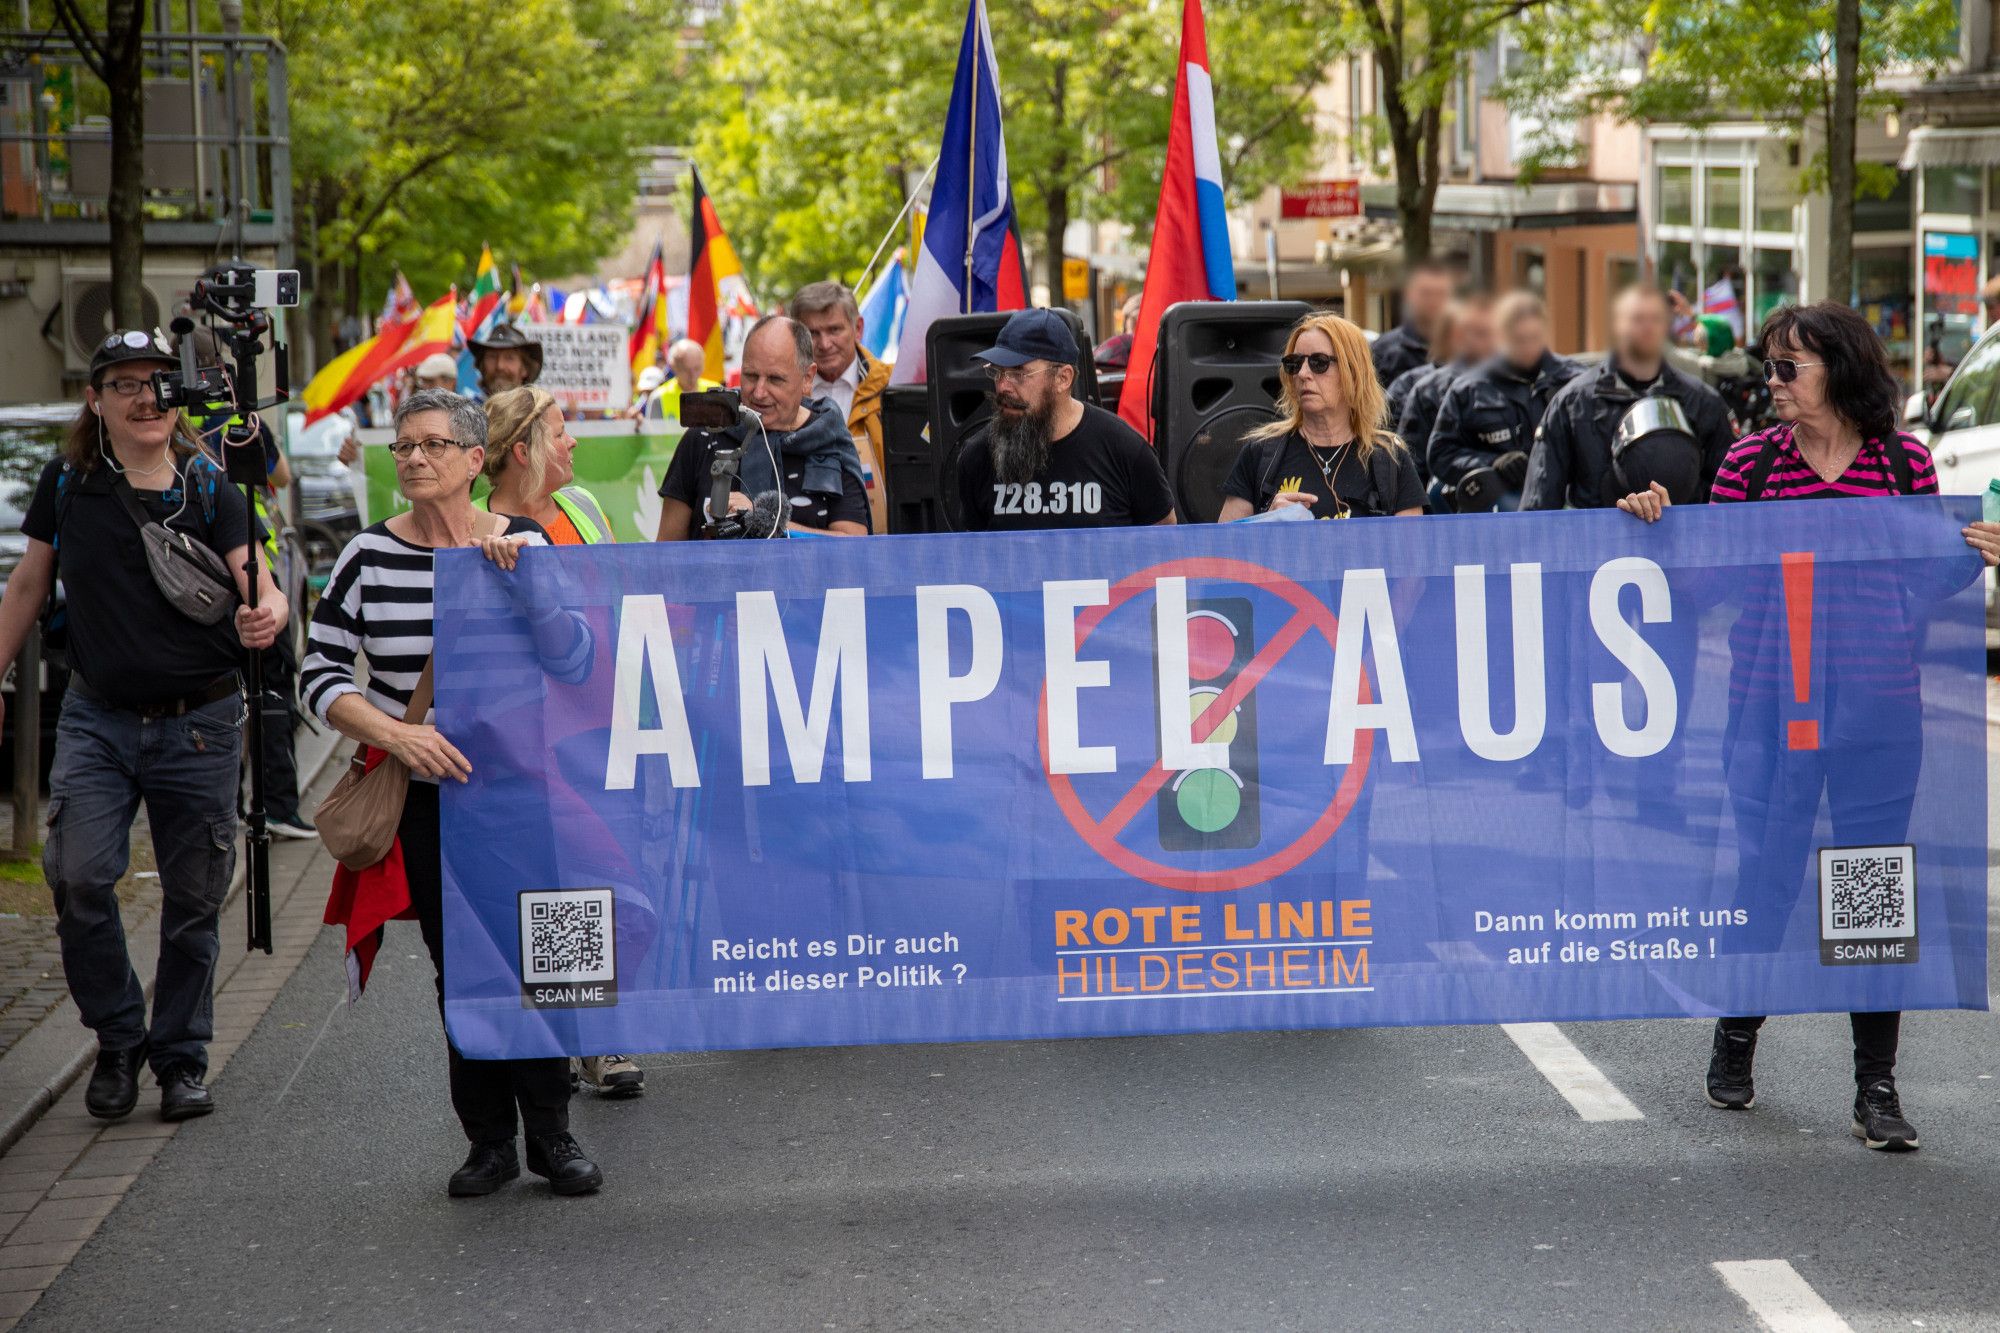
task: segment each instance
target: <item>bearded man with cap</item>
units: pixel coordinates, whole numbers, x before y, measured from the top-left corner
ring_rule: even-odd
[[[1080,350],[1067,323],[1051,310],[1031,309],[1014,312],[999,333],[995,346],[977,354],[992,384],[993,416],[963,444],[957,467],[963,526],[971,532],[1173,524],[1176,518],[1171,488],[1158,458],[1146,441],[1116,414],[1078,400],[1073,393]]]
[[[480,376],[482,396],[489,397],[513,388],[534,383],[542,372],[544,361],[542,345],[511,324],[497,326],[487,338],[470,340],[468,344]]]
[[[1521,509],[1606,508],[1658,481],[1676,504],[1701,503],[1734,438],[1728,410],[1717,392],[1675,367],[1668,358],[1672,312],[1665,294],[1659,288],[1641,284],[1625,288],[1613,301],[1611,351],[1599,366],[1576,376],[1553,396],[1539,426],[1523,483]]]

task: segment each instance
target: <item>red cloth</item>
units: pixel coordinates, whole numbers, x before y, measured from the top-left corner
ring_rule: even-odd
[[[345,927],[347,977],[350,1003],[359,999],[364,991],[388,921],[415,918],[399,839],[380,863],[357,872],[338,864],[323,917],[324,923]],[[371,770],[386,757],[385,752],[365,746],[365,770]]]

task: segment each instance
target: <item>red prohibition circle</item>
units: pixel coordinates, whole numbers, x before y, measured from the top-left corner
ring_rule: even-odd
[[[1298,866],[1331,838],[1353,807],[1365,782],[1375,737],[1372,731],[1357,734],[1355,756],[1324,810],[1304,833],[1284,848],[1244,866],[1223,870],[1198,871],[1168,865],[1137,853],[1116,841],[1132,814],[1109,828],[1107,822],[1127,807],[1143,804],[1170,776],[1156,764],[1103,821],[1093,816],[1084,806],[1069,775],[1049,774],[1050,790],[1071,825],[1089,846],[1120,870],[1161,887],[1184,892],[1225,892],[1260,884]],[[1289,640],[1275,653],[1278,658],[1310,630],[1317,630],[1331,649],[1337,640],[1338,622],[1331,610],[1297,583],[1265,567],[1226,558],[1205,557],[1171,561],[1135,572],[1110,588],[1108,603],[1087,608],[1076,618],[1077,648],[1115,610],[1163,577],[1220,580],[1259,587],[1290,604],[1298,614],[1255,654],[1259,657],[1282,640]],[[1048,774],[1049,759],[1047,682],[1043,682],[1038,711],[1038,735],[1043,771]],[[1373,701],[1366,670],[1361,677],[1361,703]]]

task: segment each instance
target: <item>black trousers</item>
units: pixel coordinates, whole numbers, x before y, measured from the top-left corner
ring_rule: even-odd
[[[474,1143],[515,1139],[518,1125],[531,1137],[567,1131],[571,1090],[569,1061],[562,1057],[506,1060],[473,1060],[462,1055],[447,1035],[450,1091],[453,1105],[468,1139]],[[439,799],[436,785],[412,780],[399,831],[412,902],[425,944],[436,969],[440,1011],[443,1006],[443,924],[442,919]]]
[[[1849,1015],[1852,1029],[1855,1077],[1857,1086],[1865,1087],[1879,1080],[1893,1077],[1899,1046],[1900,1012],[1857,1012]],[[1719,1020],[1723,1029],[1755,1033],[1766,1020],[1762,1017],[1735,1017]]]

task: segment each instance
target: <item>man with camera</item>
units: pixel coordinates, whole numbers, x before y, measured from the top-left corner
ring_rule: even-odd
[[[1080,351],[1068,324],[1050,309],[1015,311],[999,333],[994,347],[978,354],[992,383],[993,414],[984,428],[967,439],[957,460],[962,522],[968,532],[1173,524],[1176,520],[1172,491],[1159,460],[1147,442],[1115,414],[1073,397]]]
[[[682,395],[681,412],[690,428],[680,442],[659,492],[662,502],[658,540],[685,540],[698,536],[774,536],[789,529],[834,536],[864,536],[870,533],[870,513],[858,453],[838,410],[831,402],[806,397],[814,364],[811,338],[803,325],[786,316],[772,315],[757,321],[744,344],[741,371],[741,408],[733,408],[734,395],[715,395],[711,405],[740,413],[734,424],[708,424],[695,410],[706,395]],[[718,512],[717,498],[727,496]]]
[[[113,332],[95,350],[81,410],[35,488],[21,527],[29,543],[0,600],[0,673],[14,663],[58,576],[64,581],[71,681],[58,724],[43,867],[54,896],[66,980],[83,1022],[96,1033],[100,1048],[85,1096],[90,1115],[117,1120],[136,1106],[140,1069],[149,1063],[161,1088],[160,1114],[169,1121],[204,1115],[214,1108],[205,1080],[221,909],[234,864],[244,698],[238,671],[245,650],[270,648],[287,622],[289,609],[262,567],[255,610],[249,609],[248,557],[253,525],[242,495],[201,452],[179,412],[161,407],[155,386],[177,363],[164,336],[136,331]],[[127,952],[116,889],[128,866],[131,823],[145,801],[162,889],[161,943],[151,1021]],[[190,553],[184,568],[157,565],[148,556],[168,541]]]
[[[889,382],[891,366],[872,358],[860,344],[864,325],[853,291],[837,281],[822,281],[803,286],[789,304],[788,314],[806,328],[812,339],[814,366],[810,395],[833,402],[849,430],[861,460],[875,531],[884,531],[887,525],[886,493],[880,483],[883,473],[882,395]]]

